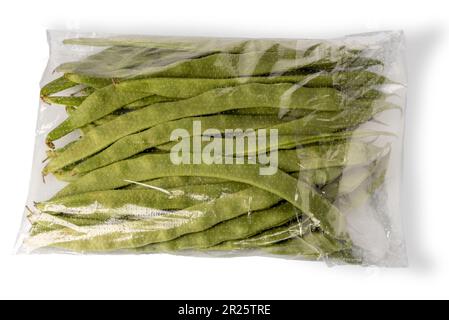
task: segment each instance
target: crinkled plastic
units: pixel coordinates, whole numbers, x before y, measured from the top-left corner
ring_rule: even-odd
[[[394,31],[349,36],[330,40],[219,39],[201,38],[126,36],[49,32],[50,60],[43,78],[31,185],[24,223],[19,239],[21,253],[114,253],[129,254],[168,253],[185,255],[240,256],[254,255],[366,265],[403,266],[407,263],[401,225],[399,194],[401,175],[401,158],[406,87],[403,33]]]

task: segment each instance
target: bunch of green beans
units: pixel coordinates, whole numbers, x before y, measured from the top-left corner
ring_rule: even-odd
[[[67,118],[49,132],[45,140],[49,148],[43,175],[52,175],[67,184],[51,198],[37,202],[28,217],[32,227],[26,243],[34,249],[55,248],[76,252],[181,253],[194,252],[238,255],[247,251],[272,255],[315,260],[327,258],[347,262],[362,262],[356,254],[346,223],[345,210],[365,204],[383,184],[389,157],[388,130],[371,128],[370,124],[380,125],[375,117],[397,107],[389,102],[381,87],[389,81],[376,71],[382,68],[382,61],[369,57],[364,49],[318,43],[299,49],[298,43],[255,40],[227,41],[157,41],[135,38],[90,39],[66,39],[66,46],[91,46],[97,52],[83,59],[62,64],[56,70],[61,75],[41,88],[41,99],[48,104],[65,107]],[[201,151],[210,148],[210,144],[228,146],[221,161],[173,163],[171,156],[179,141],[171,135],[180,128],[186,133],[184,159],[201,159]],[[234,147],[239,136],[229,134],[228,130],[238,130],[259,137],[267,132],[279,134],[276,142],[251,144],[247,135],[243,148]],[[260,174],[267,166],[266,157],[276,155],[276,168],[272,174]],[[80,137],[63,145],[59,140],[75,131]],[[202,132],[195,131],[195,123],[201,123]],[[338,206],[342,198],[346,206]],[[206,130],[214,133],[208,137]]]

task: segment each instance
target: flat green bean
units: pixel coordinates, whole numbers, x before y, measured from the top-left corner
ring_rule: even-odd
[[[136,249],[140,252],[180,251],[181,250],[209,248],[222,242],[251,236],[269,228],[281,225],[298,215],[293,206],[289,204],[283,204],[272,208],[255,212],[222,222],[211,228],[201,232],[188,234],[167,242],[163,242]]]
[[[186,52],[168,49],[141,48],[123,47],[110,47],[94,55],[92,55],[80,61],[65,63],[59,66],[56,70],[63,73],[78,74],[84,76],[100,78],[113,79],[132,78],[144,74],[147,70],[151,70],[183,62],[189,59],[199,58],[211,54],[206,52]],[[118,55],[116,51],[121,51]]]
[[[134,159],[122,161],[92,172],[82,177],[57,193],[56,198],[85,192],[105,190],[122,187],[128,184],[124,180],[140,181],[167,176],[202,176],[220,178],[248,184],[272,193],[288,201],[321,226],[324,231],[337,237],[344,237],[344,219],[340,212],[314,189],[302,181],[294,179],[279,169],[274,175],[260,176],[259,166],[247,164],[237,165],[171,165],[168,155],[162,155],[145,155]]]
[[[66,73],[76,73],[105,78],[129,78],[147,76],[157,77],[228,78],[243,76],[275,74],[300,69],[309,70],[331,70],[337,67],[339,68],[381,64],[378,60],[360,57],[358,53],[352,53],[342,49],[324,51],[324,50],[307,53],[277,45],[272,45],[262,50],[251,50],[242,53],[214,52],[174,52],[164,56],[160,59],[154,59],[146,55],[147,51],[150,55],[156,50],[140,49],[132,49],[144,52],[142,59],[134,56],[131,63],[131,67],[122,61],[105,63],[98,63],[98,58],[95,62],[67,63],[61,66],[56,70]]]
[[[69,80],[64,77],[60,77],[50,82],[43,87],[41,89],[40,93],[41,97],[46,97],[59,92],[65,90],[69,89],[78,85],[78,84]]]
[[[132,184],[124,187],[126,189],[145,189],[153,187],[162,188],[166,189],[189,185],[207,185],[221,183],[227,180],[217,178],[188,176],[173,176],[150,180]],[[322,168],[324,169],[308,170],[301,170],[300,172],[296,172],[289,174],[292,176],[308,183],[311,185],[323,186],[330,182],[331,182],[341,175],[342,169],[340,168]]]
[[[202,202],[214,200],[227,194],[235,193],[248,187],[244,184],[229,182],[224,182],[211,185],[197,185],[183,186],[166,189],[148,185],[148,188],[141,190],[113,190],[83,193],[79,195],[64,197],[36,204],[36,208],[43,212],[55,214],[64,214],[77,217],[81,217],[100,220],[125,217],[140,218],[147,218],[157,214],[161,214],[160,210],[178,210],[186,208]]]
[[[186,234],[205,230],[223,221],[232,219],[250,211],[262,210],[279,202],[280,198],[271,193],[252,187],[236,193],[224,196],[215,200],[177,211],[143,220],[123,222],[119,225],[97,226],[77,228],[64,228],[49,232],[39,234],[27,240],[29,247],[59,247],[80,252],[86,252],[111,251],[119,249],[128,249],[142,247],[149,244],[172,240]]]
[[[288,100],[284,102],[285,91],[292,88],[291,85],[285,84],[272,85],[250,84],[232,88],[218,89],[212,90],[193,98],[174,102],[169,102],[158,104],[126,114],[91,131],[68,149],[58,159],[53,159],[44,170],[44,173],[53,172],[76,161],[81,160],[103,149],[124,136],[131,134],[168,121],[194,116],[213,114],[233,109],[237,106],[241,108],[262,107],[284,107],[335,111],[344,107],[339,93],[333,89],[322,88],[316,89],[300,88],[291,93]],[[72,129],[66,130],[67,126],[63,125],[52,131],[57,133],[56,137]]]
[[[224,115],[214,115],[216,116],[187,118],[166,123],[161,124],[136,134],[127,136],[117,141],[102,152],[87,159],[75,167],[73,170],[74,175],[85,173],[121,160],[126,159],[147,149],[169,142],[171,133],[174,130],[183,128],[188,131],[190,135],[193,135],[193,126],[194,121],[200,121],[203,129],[213,128],[223,132],[229,128],[239,128],[243,130],[253,128],[255,129],[264,127],[268,127],[275,124],[284,122],[276,117],[266,116],[246,116]]]
[[[86,97],[84,96],[46,96],[42,98],[43,101],[49,104],[64,105],[64,106],[77,107],[84,101]]]
[[[277,129],[280,136],[279,141],[278,148],[288,149],[301,144],[304,140],[308,142],[310,136],[313,136],[315,142],[321,137],[325,139],[319,141],[325,142],[333,139],[338,140],[338,137],[341,133],[336,136],[331,136],[329,140],[322,134],[342,130],[355,128],[369,120],[376,114],[385,109],[378,109],[378,105],[371,105],[366,108],[364,104],[359,107],[357,103],[354,107],[348,108],[338,113],[320,112],[312,113],[299,119],[289,121],[269,127],[269,129]],[[256,153],[263,150],[257,146],[250,146],[245,150],[245,154]],[[158,146],[160,150],[170,151],[171,147],[178,142],[172,142],[165,145]],[[227,140],[236,140],[232,137],[221,138],[217,137],[213,140],[220,141],[221,145],[225,145]],[[202,144],[206,146],[209,142],[203,140]],[[192,148],[193,137],[190,137],[190,144]],[[320,137],[316,135],[321,133]]]
[[[252,249],[271,245],[280,242],[301,236],[309,231],[309,227],[304,223],[300,223],[297,221],[293,221],[281,226],[269,229],[251,237],[225,241],[217,245],[207,248],[207,250],[214,251],[230,251]]]
[[[253,83],[264,82],[264,79],[268,79],[277,85],[272,87],[264,86],[259,86],[267,94],[265,103],[261,105],[253,105],[256,107],[274,107],[266,104],[267,100],[276,103],[282,102],[282,99],[294,99],[300,91],[307,92],[305,88],[292,87],[292,84],[285,83],[281,86],[282,81],[271,78],[257,78],[237,79],[224,79],[219,81],[208,79],[198,79],[192,82],[185,79],[173,79],[162,81],[159,79],[151,79],[128,81],[115,85],[111,85],[98,90],[87,98],[78,108],[77,112],[63,122],[48,134],[48,141],[56,140],[76,129],[96,120],[121,108],[129,104],[152,95],[157,95],[170,98],[187,98],[194,97],[210,90],[209,95],[213,93],[220,94],[212,89],[224,87],[237,86],[246,83]],[[314,97],[317,98],[316,105],[317,110],[323,109],[323,102],[319,97],[326,94],[331,98],[335,98],[335,104],[341,101],[334,89],[326,88],[316,88]],[[313,100],[308,101],[303,99],[304,109],[311,109]],[[240,99],[250,100],[253,96],[250,91],[248,97],[240,96]],[[294,91],[287,98],[284,93]],[[234,99],[239,98],[238,94],[234,93]],[[288,107],[287,101],[283,107]],[[308,99],[313,99],[310,95]]]
[[[208,185],[222,183],[227,180],[216,178],[203,177],[187,176],[170,176],[172,177],[167,177],[150,180],[131,184],[123,188],[132,189],[134,190],[139,189],[143,189],[154,188],[154,187],[166,189],[179,187],[189,185]]]
[[[348,244],[340,242],[330,238],[321,232],[311,232],[302,237],[298,237],[279,243],[274,244],[263,248],[263,250],[271,254],[280,255],[286,255],[295,257],[308,258],[315,260],[323,259],[336,252],[339,252],[348,248]]]

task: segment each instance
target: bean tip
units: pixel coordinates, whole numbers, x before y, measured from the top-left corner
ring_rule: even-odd
[[[47,139],[45,142],[48,147],[52,149],[55,149],[55,145],[54,144],[51,140]]]

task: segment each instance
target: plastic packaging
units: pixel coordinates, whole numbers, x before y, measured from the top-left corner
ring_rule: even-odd
[[[356,35],[330,40],[273,40],[127,36],[49,32],[50,59],[43,78],[31,185],[24,223],[19,239],[21,253],[118,253],[125,254],[168,253],[199,256],[242,256],[253,255],[367,265],[405,266],[407,262],[401,229],[399,198],[403,128],[406,87],[403,32],[384,32]]]

